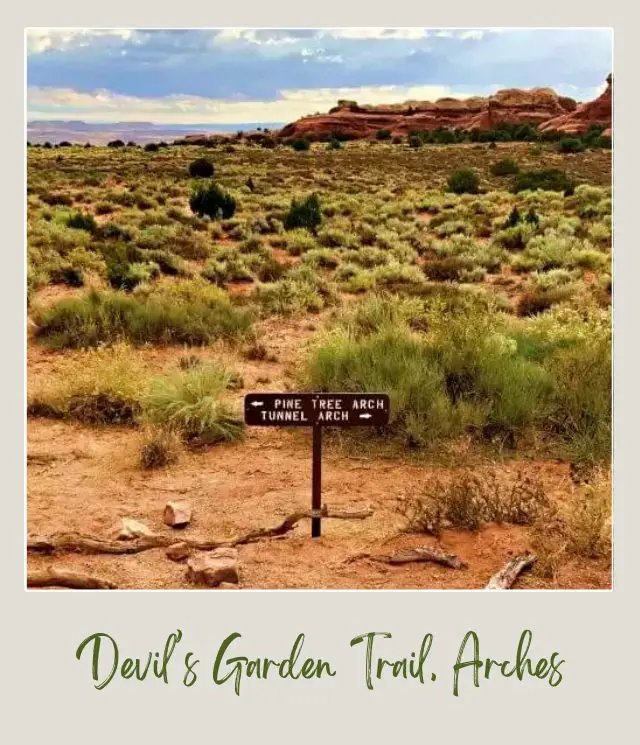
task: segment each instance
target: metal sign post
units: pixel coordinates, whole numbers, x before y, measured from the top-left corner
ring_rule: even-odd
[[[312,428],[312,490],[311,535],[316,538],[321,536],[321,480],[322,428],[326,426],[339,427],[374,426],[380,427],[389,423],[389,398],[387,394],[352,393],[252,393],[245,396],[244,403],[245,423],[249,426],[306,426]]]

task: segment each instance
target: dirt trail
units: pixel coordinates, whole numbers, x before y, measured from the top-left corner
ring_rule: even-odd
[[[228,538],[241,531],[275,524],[292,511],[310,508],[310,439],[308,433],[275,429],[251,429],[245,443],[217,446],[200,453],[187,453],[178,465],[162,471],[144,473],[137,466],[137,432],[126,428],[92,428],[66,423],[30,419],[27,429],[30,454],[28,532],[42,534],[73,530],[107,537],[120,517],[132,517],[146,523],[154,532],[171,533],[161,520],[164,506],[169,499],[186,499],[194,506],[194,521],[182,534],[191,538]],[[323,538],[316,540],[309,538],[309,522],[304,520],[287,537],[240,547],[240,587],[253,588],[481,588],[494,571],[515,554],[527,548],[527,530],[514,526],[489,526],[477,533],[449,531],[440,538],[439,546],[458,555],[470,565],[467,570],[453,570],[429,564],[391,567],[363,560],[345,561],[359,552],[392,553],[399,548],[437,545],[435,538],[398,533],[403,521],[393,509],[397,497],[416,490],[437,469],[395,461],[347,458],[330,447],[324,458],[323,499],[331,507],[350,509],[372,506],[373,517],[360,521],[323,520]],[[123,588],[187,588],[184,566],[169,561],[161,548],[130,556],[93,556],[29,557],[28,568],[42,568],[53,562],[58,567],[106,576]],[[596,566],[567,568],[557,580],[564,587],[600,587],[608,584],[608,575]],[[541,462],[523,466],[547,483],[550,493],[568,489],[568,468],[562,464]],[[520,587],[542,587],[551,585],[530,574],[521,580]],[[521,463],[505,463],[505,472],[523,468]]]

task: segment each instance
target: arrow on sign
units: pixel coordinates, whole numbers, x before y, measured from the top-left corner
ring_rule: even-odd
[[[259,407],[264,405],[262,401],[255,401],[250,403],[250,405],[254,407]]]
[[[372,415],[368,413],[363,413],[365,414],[359,414],[359,418],[363,418],[367,419],[372,417]]]

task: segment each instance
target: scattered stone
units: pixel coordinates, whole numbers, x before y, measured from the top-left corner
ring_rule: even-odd
[[[136,538],[155,535],[153,533],[145,524],[130,518],[124,517],[120,525],[115,528],[116,540],[131,540]]]
[[[179,502],[169,501],[165,507],[163,518],[166,525],[177,528],[184,527],[190,523],[192,511],[191,507],[187,502]]]
[[[238,589],[238,585],[227,582],[223,582],[219,584],[219,589]]]
[[[166,552],[166,556],[170,559],[174,561],[181,561],[191,555],[192,550],[188,543],[183,542],[173,544],[167,548]]]
[[[223,583],[237,584],[239,580],[237,565],[237,549],[229,547],[223,547],[210,552],[200,553],[189,558],[187,562],[188,569],[186,576],[188,581],[213,587],[219,586]]]

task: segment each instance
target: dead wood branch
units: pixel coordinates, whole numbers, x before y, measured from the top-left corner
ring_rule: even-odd
[[[109,580],[72,571],[61,570],[51,567],[45,570],[29,571],[27,577],[27,586],[32,588],[39,587],[63,587],[75,589],[116,589],[117,585]]]
[[[312,517],[310,511],[301,511],[288,516],[276,526],[256,529],[227,540],[207,540],[189,539],[182,536],[160,534],[142,537],[132,540],[111,540],[74,532],[66,533],[57,533],[50,536],[33,536],[28,538],[27,551],[34,553],[47,554],[69,552],[77,552],[89,554],[133,554],[156,548],[165,548],[175,543],[185,543],[194,550],[210,551],[220,547],[230,547],[247,544],[266,539],[279,537],[293,530],[300,520]],[[341,519],[366,519],[374,513],[370,508],[356,511],[347,511],[333,510],[325,507],[322,512],[324,518]]]
[[[497,573],[493,575],[485,587],[488,590],[505,590],[511,588],[521,573],[532,566],[536,559],[535,554],[524,554],[516,557],[510,561]]]
[[[400,551],[392,555],[378,555],[365,553],[354,556],[347,560],[349,562],[361,559],[367,559],[374,561],[392,565],[400,565],[408,563],[423,563],[432,562],[455,569],[461,569],[467,566],[457,555],[447,553],[438,548],[414,548]]]

